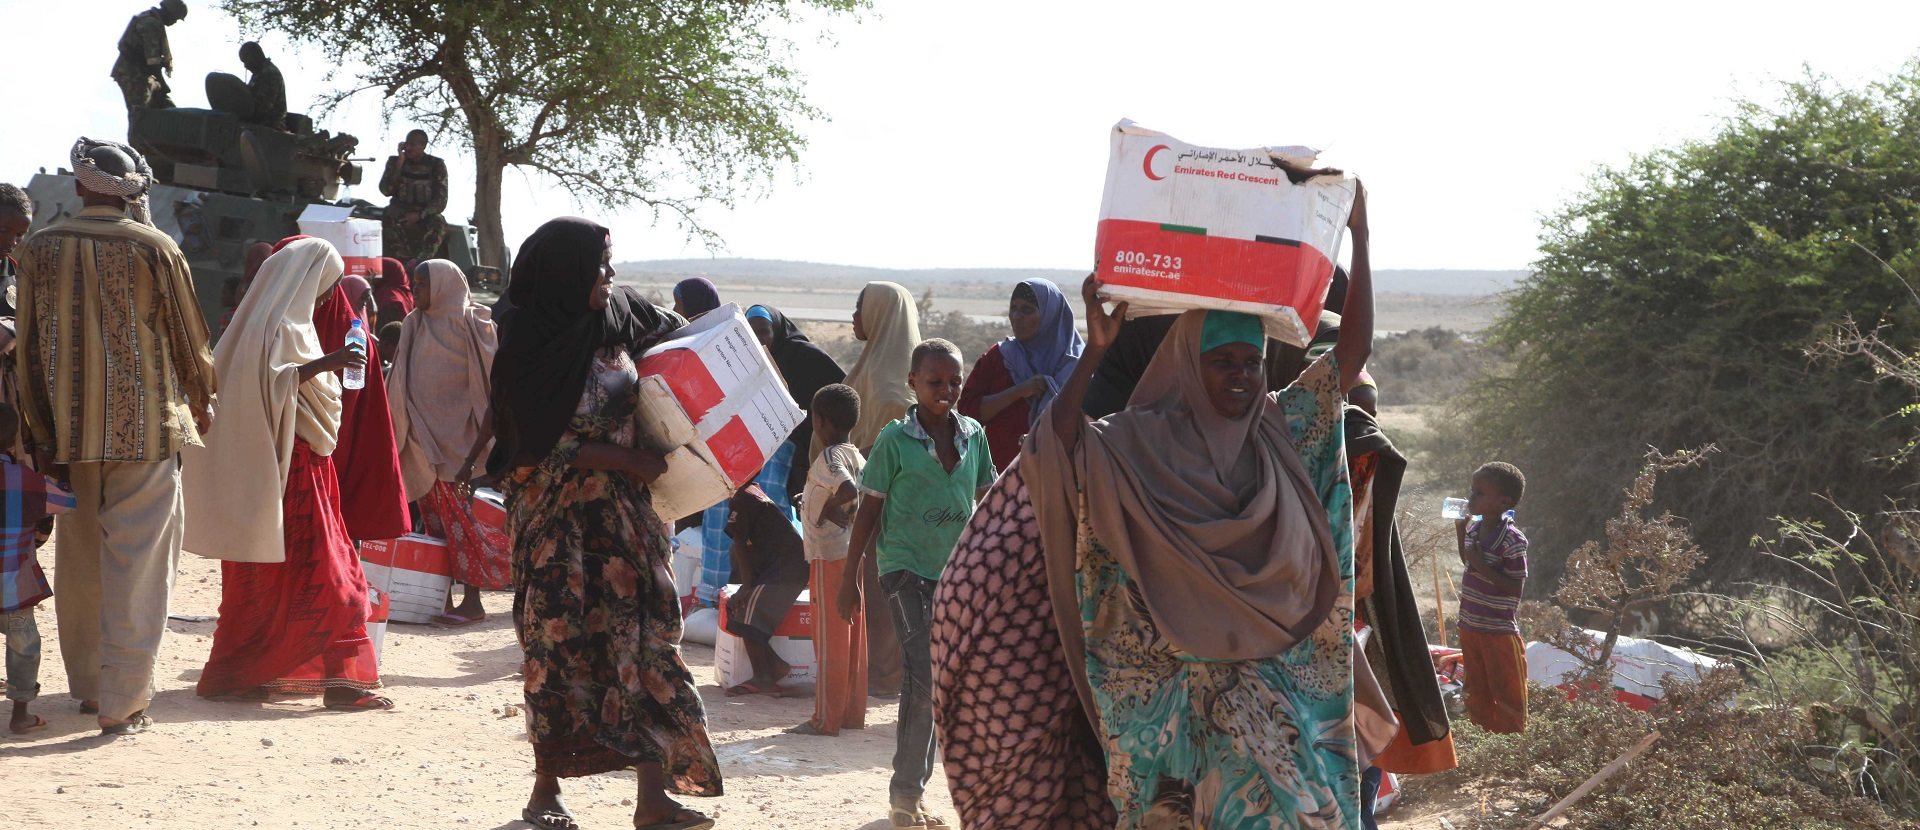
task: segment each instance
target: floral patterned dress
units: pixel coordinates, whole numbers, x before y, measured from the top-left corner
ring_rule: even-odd
[[[1328,515],[1344,585],[1330,617],[1307,639],[1275,658],[1247,661],[1208,660],[1185,653],[1162,638],[1133,582],[1082,520],[1078,536],[1076,585],[1085,632],[1088,677],[1100,716],[1108,767],[1108,793],[1119,813],[1121,828],[1358,828],[1359,785],[1353,715],[1353,535],[1338,373],[1331,358],[1323,358],[1277,397],[1302,460]]]
[[[652,761],[662,763],[670,792],[715,797],[722,793],[721,775],[707,732],[703,704],[679,648],[683,623],[669,568],[669,539],[645,489],[623,474],[572,466],[584,443],[633,445],[638,386],[633,354],[618,346],[598,351],[581,402],[569,426],[541,466],[514,471],[504,487],[514,557],[516,630],[525,654],[523,669],[529,731],[535,748],[537,772],[563,777],[594,775]]]

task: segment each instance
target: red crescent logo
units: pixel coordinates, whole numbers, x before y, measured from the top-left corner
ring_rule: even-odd
[[[1157,181],[1165,179],[1167,177],[1154,174],[1152,166],[1155,155],[1160,151],[1169,149],[1168,145],[1163,144],[1152,147],[1146,154],[1143,161],[1143,170],[1147,178],[1151,180]]]

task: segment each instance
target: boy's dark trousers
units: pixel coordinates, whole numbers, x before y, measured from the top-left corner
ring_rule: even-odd
[[[904,674],[899,703],[896,751],[890,788],[891,806],[916,810],[930,776],[936,753],[932,704],[930,640],[931,608],[937,582],[903,570],[881,575],[880,579],[900,641]]]

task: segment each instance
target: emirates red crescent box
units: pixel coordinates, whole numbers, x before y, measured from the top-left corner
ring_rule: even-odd
[[[325,240],[334,246],[345,262],[345,274],[377,279],[382,276],[383,235],[381,223],[375,220],[352,217],[352,208],[316,204],[306,206],[297,221],[300,233]]]
[[[754,336],[739,306],[728,304],[699,317],[644,354],[637,367],[642,384],[636,420],[648,444],[668,454],[668,471],[650,487],[661,519],[671,521],[712,506],[752,479],[803,418],[765,349]]]
[[[397,539],[362,541],[360,548],[363,569],[370,588],[382,592],[389,600],[388,616],[392,621],[406,623],[426,623],[444,610],[447,596],[453,582],[451,556],[444,541],[417,534],[408,534]]]
[[[779,657],[790,665],[791,673],[780,683],[790,685],[815,679],[815,652],[812,631],[813,615],[816,611],[808,591],[803,591],[775,631],[769,644]],[[730,688],[751,679],[753,672],[741,639],[726,630],[729,597],[737,586],[729,586],[721,591],[718,601],[719,622],[716,631],[714,664],[721,688]]]
[[[1096,276],[1102,281],[1104,298],[1129,301],[1131,317],[1203,307],[1259,314],[1270,336],[1302,347],[1307,344],[1317,324],[1357,185],[1349,176],[1328,174],[1294,182],[1287,171],[1310,169],[1319,151],[1301,147],[1232,150],[1195,146],[1123,119],[1111,132],[1111,151],[1096,239]]]

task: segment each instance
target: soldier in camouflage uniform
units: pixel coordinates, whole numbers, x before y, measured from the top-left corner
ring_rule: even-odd
[[[444,213],[448,196],[447,165],[438,157],[426,154],[427,133],[416,129],[409,133],[398,154],[389,158],[380,183],[380,192],[391,198],[383,219],[383,254],[404,262],[437,257],[447,229]]]
[[[137,14],[132,18],[118,44],[119,56],[113,67],[111,76],[121,88],[130,117],[135,110],[149,108],[171,108],[170,89],[164,75],[172,71],[173,65],[166,27],[187,17],[187,7],[184,0],[162,0],[159,6]]]
[[[266,57],[263,50],[257,42],[249,41],[243,44],[239,52],[240,59],[250,73],[248,88],[253,107],[248,121],[278,130],[286,130],[284,122],[287,112],[286,91],[283,75],[274,63]]]

